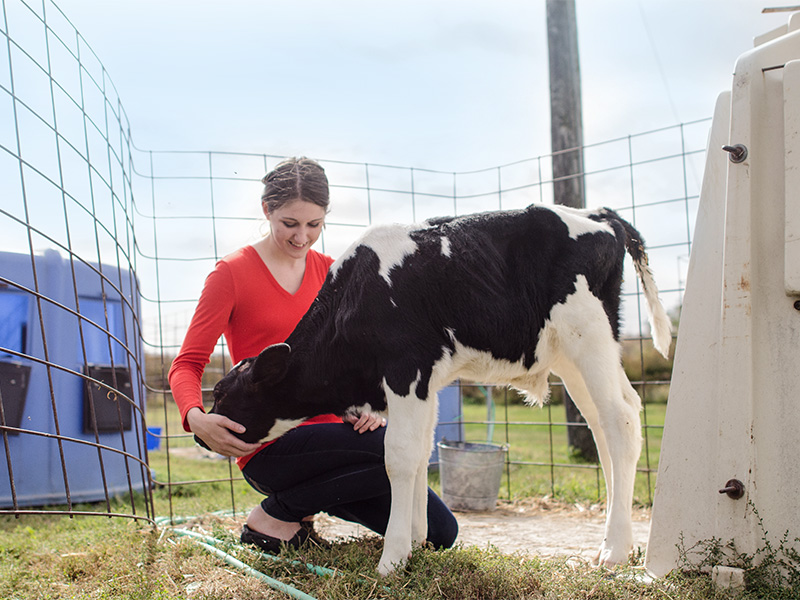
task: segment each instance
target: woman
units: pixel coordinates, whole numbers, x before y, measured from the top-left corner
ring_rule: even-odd
[[[322,511],[365,526],[382,535],[386,532],[390,506],[390,488],[384,465],[383,446],[385,419],[369,413],[347,418],[346,423],[334,415],[321,415],[308,420],[273,442],[248,444],[232,434],[245,432],[246,424],[236,423],[223,416],[203,412],[200,380],[220,335],[224,335],[234,364],[258,353],[268,345],[284,341],[313,302],[333,260],[311,249],[322,231],[329,204],[328,180],[321,166],[308,158],[285,160],[263,178],[262,208],[271,229],[266,237],[223,258],[207,278],[181,350],[170,368],[169,381],[185,429],[199,436],[214,452],[234,457],[251,487],[268,496],[250,512],[242,533],[242,542],[255,544],[266,551],[277,552],[282,542],[298,547],[313,534],[313,515]],[[451,547],[457,535],[457,521],[432,490],[428,491],[428,540],[436,547]]]

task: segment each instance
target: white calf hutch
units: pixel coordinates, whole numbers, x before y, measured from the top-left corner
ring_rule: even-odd
[[[646,561],[647,569],[659,576],[678,566],[679,550],[716,537],[724,544],[733,539],[738,551],[753,554],[767,536],[773,544],[787,532],[791,541],[800,535],[800,269],[800,14],[794,14],[786,27],[756,39],[756,47],[737,60],[731,91],[719,96],[713,122],[677,344]]]

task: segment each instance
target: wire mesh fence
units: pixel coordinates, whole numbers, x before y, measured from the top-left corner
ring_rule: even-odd
[[[3,373],[0,385],[3,466],[0,478],[0,502],[3,512],[24,513],[39,512],[41,506],[56,506],[71,514],[119,512],[113,497],[127,497],[127,505],[119,513],[148,520],[154,517],[148,493],[149,479],[144,436],[144,415],[142,325],[131,215],[130,159],[127,121],[104,68],[80,35],[53,3],[3,2],[2,6],[0,48],[0,218],[2,222],[2,252],[0,256],[0,363]]]
[[[238,502],[234,482],[241,479],[227,460],[208,473],[185,464],[201,456],[191,437],[183,431],[165,377],[180,346],[205,277],[219,258],[265,234],[260,206],[261,176],[284,157],[262,153],[143,151],[133,145],[128,120],[112,83],[99,59],[55,3],[4,0],[0,17],[0,324],[0,465],[0,513],[23,514],[45,510],[75,514],[117,514],[149,520],[155,517],[152,489],[164,490],[170,517],[173,493],[188,486],[227,485],[233,510]],[[613,207],[644,234],[665,304],[677,319],[688,261],[709,120],[700,120],[583,147],[587,205]],[[428,217],[524,207],[533,202],[553,202],[552,154],[476,171],[455,172],[320,159],[331,183],[332,208],[318,249],[336,258],[372,222],[418,222]],[[509,445],[504,494],[600,498],[604,491],[600,466],[573,455],[566,442],[567,423],[559,385],[555,382],[552,402],[542,410],[525,407],[511,390],[462,381],[442,396],[441,435]],[[623,299],[624,365],[644,402],[644,443],[636,496],[644,504],[652,500],[671,365],[657,358],[650,344],[636,276],[627,264]],[[203,378],[206,392],[230,366],[222,340]]]

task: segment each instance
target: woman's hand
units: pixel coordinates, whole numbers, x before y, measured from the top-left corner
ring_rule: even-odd
[[[377,414],[369,412],[365,412],[363,413],[348,413],[343,417],[343,421],[354,425],[354,430],[360,433],[364,433],[368,431],[373,431],[381,427],[386,427],[386,419]]]
[[[232,457],[241,457],[256,451],[262,445],[259,443],[246,443],[231,433],[244,433],[245,427],[221,415],[204,413],[201,409],[194,407],[186,414],[186,420],[192,432],[204,441],[211,450],[222,455]]]

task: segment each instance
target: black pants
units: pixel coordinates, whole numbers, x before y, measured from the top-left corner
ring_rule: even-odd
[[[260,505],[268,515],[283,521],[294,522],[318,512],[325,512],[348,521],[358,523],[381,535],[385,534],[389,517],[391,500],[390,485],[384,462],[384,428],[361,434],[353,430],[352,424],[336,423],[302,426],[288,432],[249,460],[243,470],[244,477],[253,488],[267,496]],[[457,520],[436,494],[429,487],[427,512],[428,522],[427,540],[436,547],[452,547],[458,532]]]

